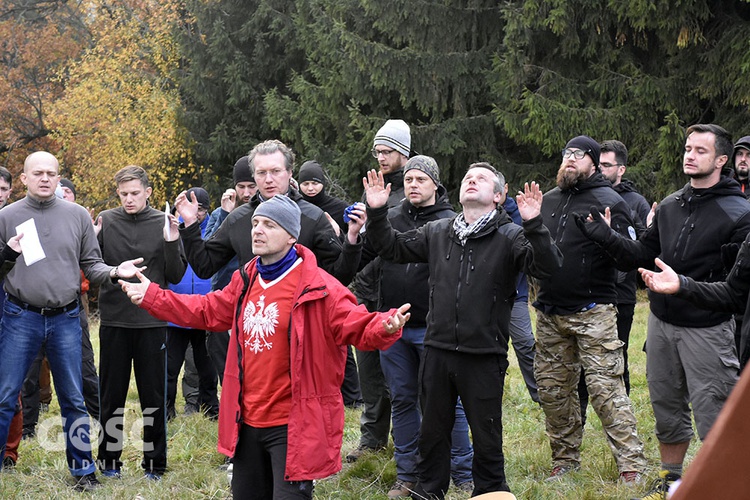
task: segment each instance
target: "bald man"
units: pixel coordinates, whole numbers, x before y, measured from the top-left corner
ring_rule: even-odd
[[[0,326],[0,456],[4,455],[9,427],[24,377],[32,361],[44,342],[57,390],[66,442],[66,461],[75,481],[74,488],[82,492],[99,487],[89,441],[89,422],[82,394],[81,353],[81,329],[79,320],[80,268],[92,283],[101,284],[108,280],[134,276],[141,259],[126,261],[115,267],[104,264],[89,214],[82,206],[56,198],[55,193],[59,180],[59,163],[52,154],[40,151],[27,156],[20,179],[27,189],[25,197],[0,211],[0,240],[4,244],[0,254],[0,266],[10,260],[16,262],[5,278],[4,289],[7,294]],[[37,251],[33,252],[33,232],[28,228],[17,228],[22,223],[33,224],[38,236]],[[18,240],[30,246],[21,247]],[[23,251],[25,257],[17,259]]]

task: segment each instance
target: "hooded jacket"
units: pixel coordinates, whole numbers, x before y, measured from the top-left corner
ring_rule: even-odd
[[[364,306],[358,306],[353,295],[333,277],[319,269],[313,252],[300,245],[295,245],[297,253],[302,259],[300,279],[295,293],[289,331],[292,402],[289,418],[285,481],[300,481],[324,478],[341,470],[341,449],[344,424],[344,407],[340,390],[347,356],[346,345],[351,344],[362,350],[386,349],[400,338],[400,332],[389,336],[381,323],[392,313],[368,313]],[[204,295],[178,295],[151,284],[140,306],[159,318],[170,321],[180,320],[186,327],[214,331],[231,330],[220,403],[218,451],[228,456],[233,456],[238,442],[242,411],[242,358],[238,330],[247,301],[244,276],[237,270],[226,288]],[[244,266],[249,285],[257,278],[256,259]]]
[[[387,216],[388,207],[368,208],[367,234],[370,242],[383,259],[400,263],[427,262],[429,270],[429,310],[424,344],[436,348],[475,354],[498,354],[507,357],[510,315],[515,298],[518,273],[522,270],[538,278],[545,278],[558,270],[562,261],[562,255],[552,241],[539,216],[524,223],[522,228],[514,224],[504,210],[500,209],[494,218],[478,233],[471,234],[463,247],[453,229],[454,217],[429,222],[419,228],[404,232],[394,231]]]
[[[603,246],[618,262],[618,267],[624,270],[640,267],[652,268],[657,256],[679,273],[697,281],[714,282],[724,280],[734,262],[741,243],[750,231],[750,206],[735,180],[722,176],[718,183],[709,188],[696,190],[689,184],[664,199],[657,207],[653,222],[637,242],[620,238],[610,238]],[[651,312],[662,321],[679,326],[704,327],[714,326],[730,319],[731,314],[697,307],[679,296],[649,293]]]
[[[306,201],[318,207],[324,212],[328,213],[337,224],[341,230],[341,234],[345,235],[348,230],[348,224],[343,220],[344,212],[348,206],[347,203],[340,199],[329,195],[325,191],[327,186],[324,186],[322,190],[316,195],[311,197],[301,192],[300,193]]]
[[[576,225],[575,216],[587,217],[593,207],[603,213],[606,207],[610,208],[612,216],[612,230],[635,239],[635,230],[629,206],[613,189],[610,182],[598,171],[569,189],[555,188],[545,194],[541,210],[544,223],[549,229],[552,238],[565,256],[562,269],[549,278],[540,280],[538,298],[535,306],[546,312],[563,314],[574,312],[592,303],[603,304],[615,304],[617,298],[615,289],[616,275],[615,263],[598,245],[586,237]]]

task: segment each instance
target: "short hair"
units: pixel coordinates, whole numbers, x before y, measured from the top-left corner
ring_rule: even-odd
[[[612,152],[614,153],[616,161],[623,166],[627,166],[628,156],[628,152],[626,146],[621,142],[617,140],[608,140],[600,143],[600,149],[601,153]]]
[[[693,132],[704,133],[712,133],[715,137],[715,149],[717,153],[717,156],[726,155],[729,163],[733,157],[733,146],[731,134],[721,126],[714,124],[694,124],[687,129],[686,134],[686,138],[690,136]]]
[[[12,175],[8,169],[4,167],[0,166],[0,179],[4,180],[9,184],[7,185],[12,185]]]
[[[248,161],[251,171],[254,176],[255,169],[254,160],[257,155],[268,155],[280,152],[283,154],[287,171],[293,171],[295,158],[293,151],[287,146],[279,140],[267,140],[256,145],[248,154]]]
[[[140,181],[145,188],[149,186],[148,174],[142,167],[135,165],[130,165],[121,169],[116,173],[114,178],[116,185],[120,185],[121,183],[136,180]]]
[[[504,175],[487,162],[478,162],[472,164],[468,167],[467,172],[474,168],[483,168],[487,169],[491,171],[495,174],[494,184],[494,188],[493,192],[497,193],[503,191],[506,183]]]

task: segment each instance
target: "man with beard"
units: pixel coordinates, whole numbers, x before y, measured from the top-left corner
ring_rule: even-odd
[[[735,143],[733,160],[735,171],[735,178],[740,183],[740,187],[745,196],[750,198],[750,187],[749,183],[750,179],[750,136],[744,136]]]
[[[658,205],[652,224],[636,242],[619,236],[610,229],[597,211],[592,211],[590,222],[580,224],[581,230],[617,261],[618,267],[623,270],[651,266],[657,257],[677,272],[696,281],[724,281],[729,271],[728,253],[736,252],[750,230],[750,206],[734,180],[721,174],[732,153],[731,136],[724,128],[713,124],[698,124],[687,128],[682,170],[691,180],[686,186],[668,196]],[[734,322],[730,313],[696,306],[679,296],[649,293],[650,309],[647,334],[647,377],[661,459],[661,472],[653,487],[643,498],[647,500],[664,499],[671,483],[681,477],[684,459],[692,437],[691,406],[700,440],[705,438],[738,378],[739,365],[734,338]]]
[[[616,325],[616,271],[613,260],[596,244],[588,239],[576,226],[575,219],[586,216],[593,207],[611,214],[612,228],[631,238],[636,238],[630,208],[598,170],[600,155],[600,145],[588,136],[578,136],[568,142],[562,153],[562,160],[557,177],[557,187],[545,194],[541,212],[544,224],[564,256],[563,269],[539,281],[539,294],[534,306],[537,310],[537,350],[535,360],[535,373],[541,405],[545,413],[546,427],[552,450],[553,468],[549,479],[554,480],[580,467],[580,447],[583,435],[581,412],[577,389],[581,368],[585,369],[586,383],[591,395],[591,403],[600,419],[620,474],[620,480],[628,485],[639,482],[646,465],[642,443],[637,435],[635,416],[623,382],[623,342],[618,339]]]

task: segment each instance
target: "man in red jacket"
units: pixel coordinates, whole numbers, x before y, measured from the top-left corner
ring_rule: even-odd
[[[278,195],[259,205],[252,217],[252,251],[257,257],[237,271],[226,288],[203,295],[180,295],[160,288],[139,274],[140,283],[121,282],[121,286],[133,302],[160,319],[171,321],[179,319],[184,326],[214,331],[231,330],[219,415],[219,451],[234,458],[232,489],[235,498],[312,498],[312,480],[328,476],[342,469],[340,452],[344,423],[344,409],[340,389],[346,361],[346,345],[352,344],[361,349],[386,349],[400,337],[401,329],[409,318],[409,303],[385,313],[368,313],[364,306],[358,306],[353,295],[333,277],[318,267],[313,252],[296,243],[300,230],[300,209],[291,199]],[[350,217],[364,217],[363,210],[356,210]]]

